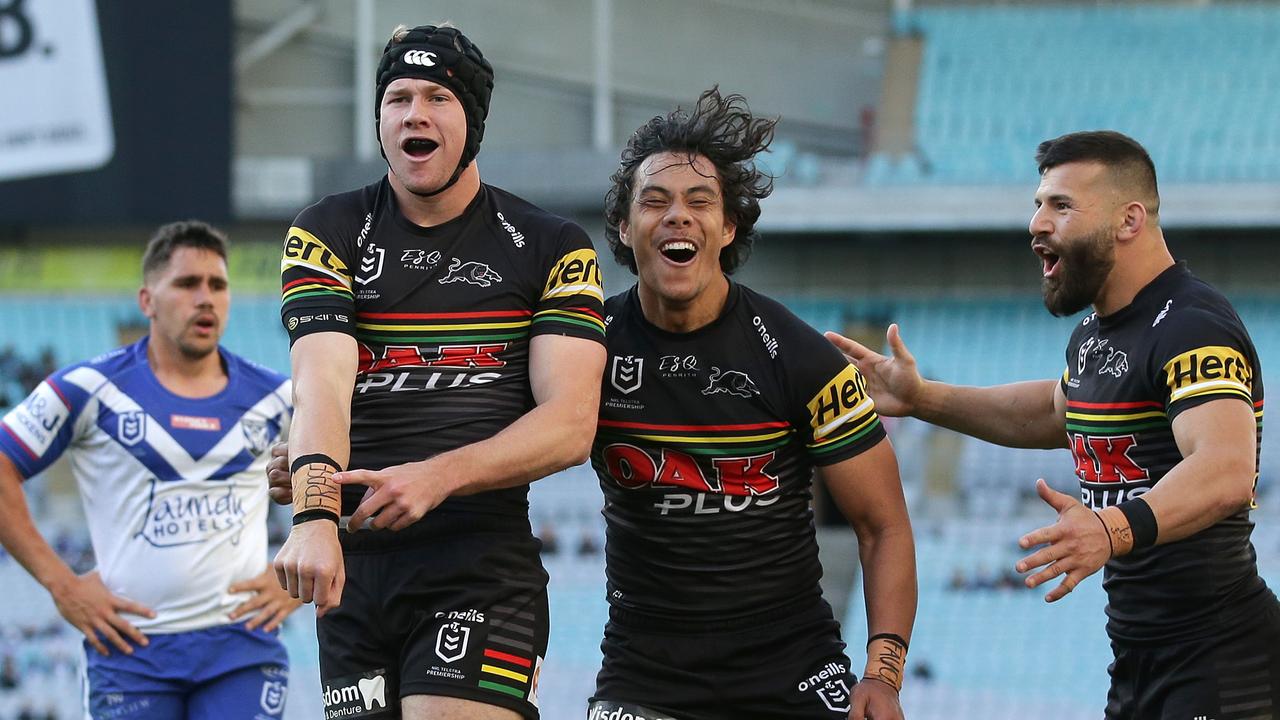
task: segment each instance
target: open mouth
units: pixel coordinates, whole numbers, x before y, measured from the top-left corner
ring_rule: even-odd
[[[216,320],[210,317],[202,317],[196,319],[193,324],[197,329],[207,333],[208,332],[213,332],[217,326]]]
[[[661,244],[659,250],[663,257],[676,264],[682,265],[691,262],[697,254],[696,246],[692,242],[685,240],[671,240]]]
[[[432,154],[438,147],[438,143],[430,139],[416,138],[405,140],[402,144],[402,149],[411,159],[422,159]]]
[[[1054,276],[1060,264],[1060,256],[1050,251],[1045,246],[1037,246],[1034,250],[1042,261],[1042,269],[1043,277],[1048,278]]]

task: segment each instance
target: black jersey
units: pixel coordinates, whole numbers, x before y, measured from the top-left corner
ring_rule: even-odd
[[[813,468],[853,457],[878,443],[885,435],[862,377],[831,344],[778,303],[731,282],[725,309],[716,321],[691,333],[668,333],[644,320],[636,288],[606,301],[608,363],[602,385],[602,406],[591,458],[606,499],[608,599],[615,606],[635,612],[686,619],[727,619],[760,613],[809,594],[819,595],[820,570],[810,500]]]
[[[1263,383],[1258,357],[1245,327],[1226,299],[1180,264],[1168,269],[1143,288],[1128,306],[1106,317],[1087,316],[1075,330],[1067,348],[1067,367],[1060,384],[1067,398],[1066,428],[1085,505],[1098,510],[1143,495],[1182,459],[1171,426],[1178,413],[1212,400],[1230,398],[1248,403],[1256,414],[1260,448],[1263,407]],[[1143,549],[1108,562],[1103,582],[1108,595],[1108,631],[1115,639],[1137,642],[1206,637],[1228,625],[1247,621],[1251,603],[1275,602],[1258,573],[1247,508],[1198,533],[1179,541]]]
[[[402,215],[386,177],[356,191],[330,196],[301,212],[288,234],[282,264],[282,318],[292,340],[317,331],[339,331],[355,336],[360,359],[351,407],[351,468],[376,469],[419,460],[491,437],[534,406],[528,375],[529,339],[533,335],[553,333],[603,341],[602,292],[597,257],[584,230],[501,190],[485,185],[460,217],[430,229],[414,225]],[[517,487],[448,500],[428,516],[462,509],[510,515],[527,515],[527,486]],[[343,499],[344,514],[353,511],[364,493],[363,487],[346,486]]]

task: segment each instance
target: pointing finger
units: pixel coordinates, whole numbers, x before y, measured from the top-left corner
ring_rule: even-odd
[[[372,487],[380,487],[387,478],[381,471],[361,470],[348,470],[332,474],[332,480],[337,483],[343,485],[360,484]]]

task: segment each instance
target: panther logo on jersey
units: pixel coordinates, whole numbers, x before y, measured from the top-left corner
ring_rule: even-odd
[[[1113,347],[1109,348],[1107,357],[1098,371],[1098,374],[1108,374],[1117,378],[1122,377],[1129,369],[1126,352],[1117,350]]]
[[[502,282],[503,278],[485,263],[473,261],[463,261],[457,258],[453,258],[445,276],[439,280],[439,284],[448,284],[456,282],[462,282],[483,287],[490,287],[493,283]]]
[[[758,388],[748,375],[740,371],[731,370],[721,371],[717,366],[712,366],[708,386],[702,390],[702,395],[710,395],[722,392],[739,397],[748,398],[761,393]]]

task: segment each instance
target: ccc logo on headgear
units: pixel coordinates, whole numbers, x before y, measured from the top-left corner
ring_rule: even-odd
[[[407,64],[429,67],[435,66],[436,54],[430,51],[418,50],[411,50],[404,53],[401,60]]]

